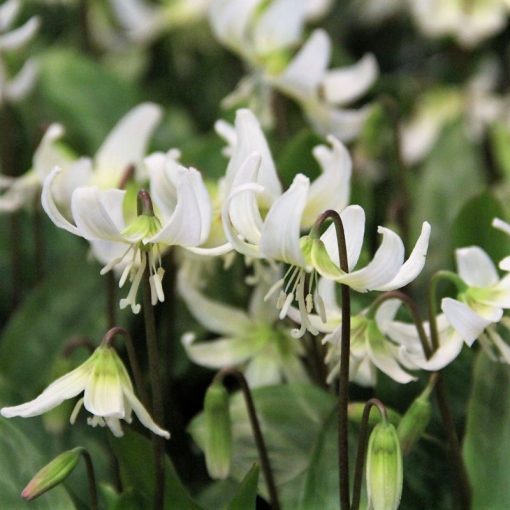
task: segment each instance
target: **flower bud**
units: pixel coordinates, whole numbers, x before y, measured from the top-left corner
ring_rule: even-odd
[[[402,418],[398,426],[397,430],[400,441],[401,448],[404,455],[408,454],[416,442],[418,441],[425,431],[431,418],[432,412],[432,407],[427,394],[422,394],[415,399]]]
[[[80,455],[84,450],[81,446],[71,450],[65,451],[59,455],[37,473],[23,490],[21,496],[25,499],[29,501],[34,499],[61,483],[69,476],[76,466],[79,460]]]
[[[213,383],[208,389],[205,396],[204,407],[204,412],[206,429],[205,446],[205,452],[207,469],[211,477],[215,479],[225,479],[229,474],[230,470],[232,443],[228,393],[221,383]]]
[[[375,426],[370,436],[368,447],[366,476],[369,505],[374,510],[396,510],[400,503],[403,481],[403,463],[399,440],[396,429],[391,423],[384,421]]]

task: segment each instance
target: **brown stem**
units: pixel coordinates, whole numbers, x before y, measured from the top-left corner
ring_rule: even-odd
[[[116,321],[116,283],[115,276],[113,271],[108,271],[105,276],[106,286],[106,306],[107,324],[108,328],[114,328]]]
[[[80,452],[85,462],[88,482],[88,486],[90,502],[90,510],[98,510],[97,488],[96,481],[92,459],[90,455],[87,450],[84,449]]]
[[[268,491],[272,510],[279,510],[280,508],[276,486],[274,480],[267,449],[262,433],[249,386],[243,374],[238,370],[234,368],[225,368],[218,372],[215,377],[215,381],[222,383],[227,376],[231,376],[235,378],[238,383],[243,394],[258,453],[262,470]]]

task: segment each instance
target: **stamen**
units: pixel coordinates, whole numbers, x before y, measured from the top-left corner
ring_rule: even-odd
[[[127,297],[120,300],[120,308],[123,309],[130,305],[134,314],[138,314],[141,309],[141,305],[136,303],[136,297],[140,283],[144,273],[146,265],[146,257],[142,257],[142,262],[138,269],[132,282],[130,290]]]
[[[285,281],[283,277],[282,279],[279,280],[273,285],[271,287],[264,297],[263,299],[265,303],[278,289],[279,289],[283,287]]]
[[[84,402],[84,398],[80,398],[77,402],[70,416],[70,425],[74,425],[76,421],[76,419],[82,407]]]
[[[279,316],[280,320],[283,320],[286,316],[289,308],[291,304],[294,299],[294,294],[291,292],[292,293],[288,294],[282,307]]]

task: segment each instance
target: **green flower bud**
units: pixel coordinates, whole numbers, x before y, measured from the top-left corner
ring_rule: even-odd
[[[374,510],[396,510],[400,504],[403,482],[403,463],[399,440],[396,429],[391,423],[383,421],[375,426],[370,436],[368,447],[366,476],[369,505]]]
[[[398,426],[397,430],[400,441],[401,448],[404,455],[408,454],[416,442],[418,441],[425,431],[431,418],[432,412],[432,406],[427,395],[422,394],[413,402],[404,415]]]
[[[40,496],[47,491],[61,483],[70,475],[78,463],[80,455],[84,450],[81,446],[62,453],[45,466],[35,475],[22,492],[21,496],[25,499],[30,501]]]
[[[204,407],[204,412],[206,429],[205,444],[205,452],[207,469],[211,477],[215,479],[225,479],[229,475],[230,469],[232,444],[231,423],[229,408],[229,400],[227,391],[221,383],[213,383],[208,389],[205,396]]]

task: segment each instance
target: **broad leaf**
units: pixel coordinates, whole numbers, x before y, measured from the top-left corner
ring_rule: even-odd
[[[243,479],[235,495],[230,503],[227,507],[227,510],[255,510],[256,506],[257,489],[259,477],[259,468],[255,463]]]

